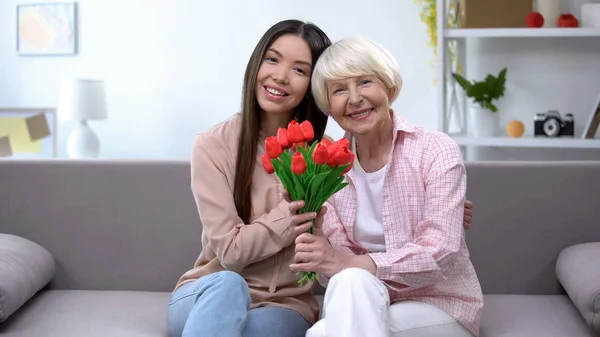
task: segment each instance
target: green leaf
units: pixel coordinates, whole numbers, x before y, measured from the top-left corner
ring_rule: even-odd
[[[292,179],[294,182],[294,188],[297,195],[297,198],[293,200],[304,200],[305,196],[305,192],[303,187],[300,181],[301,178],[297,175],[292,173]]]
[[[292,155],[287,151],[283,151],[280,157],[282,160],[286,167],[291,168]]]
[[[281,163],[280,161],[272,160],[274,168],[275,168],[275,173],[281,182],[283,186],[290,194],[290,198],[292,198],[292,200],[297,200],[297,196],[296,196],[294,187],[293,182],[291,178],[288,174],[289,171],[282,167]]]
[[[467,96],[471,97],[478,101],[483,100],[484,96],[488,90],[485,82],[478,82],[474,84],[467,90]]]
[[[308,156],[309,155],[311,159],[312,157],[312,155],[318,143],[317,141],[314,141],[310,147],[308,152]]]
[[[329,199],[336,191],[339,185],[343,183],[345,177],[341,173],[350,165],[346,165],[332,169],[329,173],[323,185],[319,190],[319,194],[318,197],[322,204]]]
[[[305,205],[302,209],[302,213],[307,212],[311,210],[311,203],[314,198],[312,191],[312,189],[310,188],[313,183],[315,176],[314,174],[306,173],[302,175],[304,180],[302,184],[304,188],[305,193],[304,202],[305,200]]]
[[[452,75],[454,78],[465,91],[468,91],[472,85],[469,81],[459,74],[457,73],[453,73]]]
[[[308,155],[305,148],[302,146],[297,146],[298,151],[301,153],[304,158],[307,165],[307,172],[314,172],[315,170],[315,165],[311,158]]]
[[[459,74],[453,73],[452,75],[465,91],[467,96],[473,99],[473,102],[479,105],[483,108],[494,112],[498,111],[497,107],[492,102],[504,96],[505,90],[507,68],[503,68],[496,77],[490,74],[485,77],[483,81],[474,81],[471,83]]]
[[[332,194],[332,195],[336,193],[345,187],[346,186],[350,184],[346,182],[342,182],[344,183],[340,183],[335,189]]]
[[[323,191],[324,193],[323,198],[325,201],[329,199],[335,192],[337,187],[344,182],[344,177],[342,176],[327,182],[329,183],[325,186],[323,187]]]
[[[507,69],[503,68],[496,79],[490,81],[490,95],[492,99],[499,99],[499,98],[504,96],[504,92],[506,80],[506,75]]]
[[[311,190],[312,194],[317,195],[317,193],[320,189],[323,182],[328,176],[330,174],[327,172],[326,172],[315,175],[314,178],[311,183]]]

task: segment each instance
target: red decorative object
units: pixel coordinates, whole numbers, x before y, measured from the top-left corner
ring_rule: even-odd
[[[576,17],[570,13],[560,15],[558,21],[558,27],[565,28],[574,28],[579,27],[579,23]]]
[[[542,15],[538,12],[531,12],[526,18],[526,23],[527,27],[534,28],[538,28],[542,27],[544,23],[544,19]]]

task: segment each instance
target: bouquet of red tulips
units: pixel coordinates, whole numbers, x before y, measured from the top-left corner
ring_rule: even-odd
[[[288,125],[287,129],[279,127],[277,136],[268,137],[265,142],[266,153],[262,157],[262,164],[268,174],[275,173],[282,183],[283,187],[287,190],[292,200],[303,200],[306,205],[298,213],[314,212],[318,213],[326,201],[334,194],[349,184],[344,181],[344,174],[349,171],[354,160],[354,154],[350,152],[348,139],[344,138],[332,143],[326,139],[320,142],[315,141],[309,146],[314,137],[314,129],[309,121],[305,121],[300,124],[294,119]],[[302,277],[299,281],[300,286],[307,280],[312,281],[316,279],[316,272],[304,272]],[[313,226],[309,229],[309,233],[313,234],[314,226],[314,219]]]

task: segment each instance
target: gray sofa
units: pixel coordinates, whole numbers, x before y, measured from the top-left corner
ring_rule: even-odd
[[[7,337],[41,336],[54,337],[166,336],[165,307],[175,282],[194,262],[200,250],[201,226],[189,187],[189,167],[187,162],[161,161],[0,161],[0,322],[0,335]],[[473,228],[467,234],[469,249],[485,295],[481,337],[511,336],[577,337],[600,336],[592,327],[600,325],[600,294],[593,292],[600,283],[600,250],[597,245],[578,245],[589,242],[600,242],[600,162],[581,163],[468,163],[468,198],[475,203]]]

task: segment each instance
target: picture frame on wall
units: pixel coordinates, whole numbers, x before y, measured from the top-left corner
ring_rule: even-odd
[[[16,48],[18,55],[25,56],[72,55],[76,54],[77,50],[77,22],[76,18],[77,14],[77,4],[73,2],[59,3],[41,3],[21,4],[17,5],[16,9],[17,21]]]
[[[600,92],[592,108],[590,115],[583,131],[582,138],[585,139],[594,139],[598,129],[600,125]]]
[[[5,159],[50,159],[57,158],[57,116],[55,108],[8,108],[0,107],[0,160]]]

